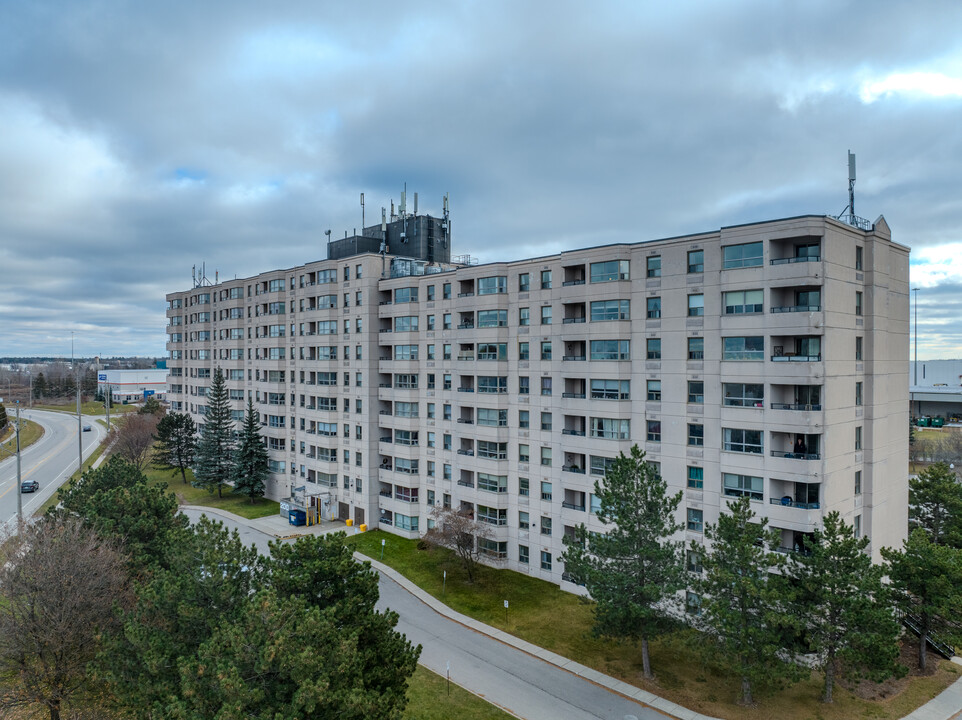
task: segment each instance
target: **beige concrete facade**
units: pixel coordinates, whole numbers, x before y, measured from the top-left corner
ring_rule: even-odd
[[[562,538],[581,522],[601,530],[592,511],[593,482],[603,475],[605,462],[638,442],[674,490],[682,490],[685,538],[700,541],[704,524],[715,522],[726,499],[747,493],[756,512],[780,530],[785,551],[800,550],[825,513],[835,509],[872,539],[871,552],[901,543],[906,528],[908,388],[908,248],[893,243],[883,218],[868,233],[822,216],[806,216],[663,240],[576,250],[541,258],[391,278],[391,259],[372,254],[316,263],[168,295],[170,400],[201,423],[208,374],[216,364],[224,369],[238,417],[250,392],[263,419],[275,471],[268,494],[281,500],[299,486],[330,516],[355,519],[411,538],[427,531],[431,504],[469,505],[493,526],[488,553],[510,567],[563,584]]]

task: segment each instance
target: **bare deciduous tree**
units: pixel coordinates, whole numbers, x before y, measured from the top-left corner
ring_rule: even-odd
[[[80,706],[97,703],[99,689],[91,686],[88,667],[98,651],[100,634],[117,626],[113,603],[127,604],[128,580],[124,557],[116,548],[74,519],[60,520],[45,518],[20,528],[18,535],[6,539],[0,557],[0,674],[4,679],[0,708],[41,707],[48,711],[51,720],[59,720],[65,705],[74,701]]]
[[[160,418],[155,415],[135,413],[126,415],[123,425],[117,432],[115,443],[115,452],[142,471],[148,466],[151,456],[151,452],[158,423]]]
[[[474,518],[473,508],[465,507],[458,510],[437,506],[431,511],[431,516],[435,521],[435,527],[429,530],[424,538],[428,543],[448,548],[454,551],[461,561],[462,565],[467,573],[469,582],[473,582],[476,566],[480,552],[479,541],[490,538],[491,530],[489,525]]]

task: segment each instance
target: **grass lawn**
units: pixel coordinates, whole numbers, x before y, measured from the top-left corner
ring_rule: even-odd
[[[268,516],[277,515],[280,510],[278,502],[264,498],[259,498],[252,504],[247,496],[232,494],[230,487],[223,487],[223,497],[219,498],[217,492],[211,493],[202,488],[197,488],[190,484],[193,480],[193,472],[187,471],[187,484],[184,483],[179,472],[153,468],[148,468],[145,473],[152,483],[166,482],[170,491],[176,495],[179,503],[183,505],[195,505],[216,508],[250,519]]]
[[[407,720],[447,720],[454,718],[461,720],[507,720],[513,717],[488,702],[453,683],[448,684],[446,679],[422,667],[418,666],[409,683],[408,694],[408,705],[403,717]]]
[[[38,441],[43,436],[44,432],[43,427],[33,421],[22,419],[23,425],[21,432],[20,443],[21,451]],[[15,418],[11,417],[11,421],[7,429],[2,433],[0,433],[0,440],[4,440],[0,445],[0,459],[5,458],[9,455],[15,455],[17,444],[13,426]]]
[[[33,409],[46,410],[76,414],[76,402],[58,405],[34,403]],[[103,403],[98,401],[89,401],[81,403],[81,410],[83,415],[100,415],[105,416],[106,412]],[[138,411],[140,406],[130,405],[114,405],[111,409],[111,416]]]
[[[347,538],[360,552],[378,560],[381,554],[381,538],[386,539],[383,561],[431,594],[462,613],[614,677],[643,688],[690,709],[722,718],[757,720],[774,717],[787,720],[868,718],[899,719],[944,689],[959,676],[960,668],[946,661],[933,676],[911,678],[898,693],[879,701],[864,700],[836,685],[835,703],[829,707],[819,702],[822,678],[818,673],[782,692],[760,696],[755,707],[747,708],[735,704],[741,691],[738,679],[706,669],[690,647],[673,638],[654,641],[650,649],[655,682],[643,680],[640,653],[634,646],[591,637],[591,607],[575,596],[550,583],[513,571],[480,566],[475,583],[470,585],[456,558],[449,550],[417,550],[416,542],[375,530]],[[506,622],[503,601],[507,598],[510,606]],[[447,581],[442,595],[443,572],[447,570]]]

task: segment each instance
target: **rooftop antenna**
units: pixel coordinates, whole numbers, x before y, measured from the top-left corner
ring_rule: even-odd
[[[331,236],[332,232],[330,228],[323,233],[327,236],[327,242],[330,243],[331,241]]]
[[[365,226],[365,199],[363,191],[360,195],[360,203],[362,211],[362,233]]]
[[[413,214],[417,217],[418,209],[418,194],[416,191],[414,194],[414,210]]]
[[[849,179],[849,210],[851,215],[855,216],[854,194],[854,190],[856,179],[856,155],[849,150],[848,153]]]
[[[192,283],[193,287],[197,287],[196,266],[196,264],[192,266]]]
[[[400,215],[403,220],[406,214],[406,181],[404,187],[401,194],[400,209]]]
[[[395,207],[394,202],[392,197],[391,201],[390,212],[391,221],[393,222],[395,218]]]

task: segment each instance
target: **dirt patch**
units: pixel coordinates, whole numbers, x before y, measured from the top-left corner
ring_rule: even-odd
[[[943,658],[929,648],[926,671],[922,672],[918,667],[919,640],[915,636],[901,638],[900,644],[900,654],[899,661],[908,671],[906,675],[900,678],[890,678],[881,683],[877,683],[867,680],[852,682],[843,679],[839,680],[839,684],[861,699],[876,701],[889,699],[901,693],[910,683],[912,678],[932,676],[936,674]]]

